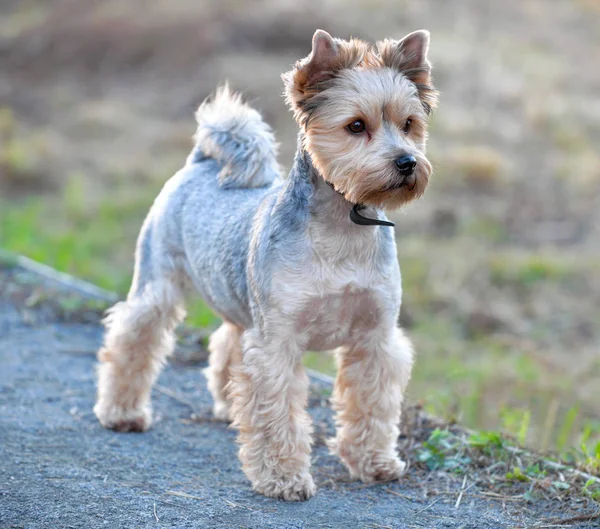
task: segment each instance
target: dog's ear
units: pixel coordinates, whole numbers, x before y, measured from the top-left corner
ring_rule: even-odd
[[[306,113],[310,111],[310,101],[312,97],[327,89],[329,81],[335,78],[341,70],[358,66],[363,60],[369,49],[368,44],[362,41],[354,39],[347,41],[334,38],[327,32],[319,29],[313,35],[311,53],[305,58],[297,62],[292,70],[282,75],[285,85],[285,93],[287,102],[295,113],[296,118],[301,122],[306,118]]]
[[[431,65],[428,59],[428,54],[430,38],[430,33],[426,30],[418,30],[407,35],[399,41],[388,39],[378,42],[377,47],[383,65],[400,72],[417,86],[420,97],[427,112],[437,105],[437,93],[433,87],[431,77]]]
[[[340,51],[340,44],[326,31],[318,29],[313,35],[311,53],[305,58],[297,62],[292,70],[282,75],[285,85],[286,98],[291,107],[297,111],[299,106],[318,91],[318,84],[333,77],[337,69],[338,58]]]
[[[430,33],[426,30],[418,30],[407,35],[398,43],[397,48],[398,53],[402,55],[404,63],[403,67],[408,71],[413,70],[422,70],[429,73],[431,70],[431,65],[428,60],[428,55],[430,39]]]
[[[431,70],[431,66],[427,57],[429,47],[430,35],[427,30],[421,30],[410,33],[400,41],[388,39],[378,42],[377,45],[383,65],[399,71],[415,83],[428,81]]]
[[[330,34],[323,30],[318,29],[314,34],[312,40],[312,49],[311,53],[306,59],[304,64],[297,70],[297,80],[306,84],[314,84],[327,79],[334,75],[335,71],[334,67],[339,53],[339,46]]]

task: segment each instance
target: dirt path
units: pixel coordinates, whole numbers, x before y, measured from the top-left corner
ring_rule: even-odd
[[[590,512],[581,501],[566,513],[562,504],[542,501],[526,505],[515,496],[494,497],[469,477],[459,479],[442,472],[428,472],[414,463],[405,481],[367,486],[351,481],[337,460],[328,454],[323,439],[333,432],[327,397],[331,388],[325,380],[313,379],[310,408],[315,424],[314,475],[320,487],[315,499],[297,505],[273,500],[254,494],[239,467],[234,431],[210,418],[210,399],[200,372],[201,364],[185,365],[177,359],[166,368],[153,395],[157,420],[153,429],[142,435],[118,434],[102,429],[91,412],[94,396],[94,355],[100,343],[102,332],[97,320],[100,304],[98,300],[57,284],[21,268],[0,266],[0,481],[0,527],[26,527],[112,527],[248,527],[265,528],[337,527],[450,528],[508,528],[541,526],[555,515],[564,519]],[[594,527],[593,522],[570,522],[569,527]]]

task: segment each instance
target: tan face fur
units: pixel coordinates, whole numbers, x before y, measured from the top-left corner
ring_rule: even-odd
[[[358,40],[346,41],[335,39],[319,29],[313,38],[313,49],[310,55],[284,76],[287,99],[295,114],[296,119],[305,132],[304,142],[315,166],[322,176],[351,202],[393,208],[421,196],[427,186],[433,168],[425,156],[427,116],[437,103],[437,94],[431,84],[430,67],[427,57],[429,34],[425,30],[412,33],[400,41],[384,40],[373,46]],[[417,162],[413,175],[403,176],[395,163],[404,155],[413,156]],[[352,123],[361,122],[359,134],[351,132]]]

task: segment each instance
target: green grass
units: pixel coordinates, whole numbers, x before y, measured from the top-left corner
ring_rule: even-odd
[[[331,376],[335,376],[336,370],[335,361],[332,354],[321,352],[314,352],[310,351],[305,354],[303,361],[305,366]]]
[[[559,281],[568,279],[571,271],[568,265],[564,262],[557,259],[553,259],[539,255],[530,255],[532,256],[516,257],[496,256],[489,260],[489,264],[492,281],[499,286],[508,285],[514,285],[526,287],[530,287],[542,281]]]
[[[571,384],[562,379],[554,380],[555,386],[549,388],[544,373],[546,368],[518,349],[506,346],[489,337],[466,341],[457,339],[451,326],[444,329],[439,323],[433,325],[421,324],[412,330],[411,335],[417,344],[421,344],[409,391],[411,396],[422,399],[426,410],[430,413],[475,429],[494,429],[512,436],[521,444],[543,449],[551,447],[561,451],[581,438],[586,428],[594,439],[600,440],[600,436],[593,421],[582,417],[577,407],[558,406],[552,420],[547,420],[553,403],[567,398],[572,392]]]
[[[494,431],[481,431],[469,435],[447,428],[435,428],[428,438],[416,446],[416,460],[422,465],[433,471],[442,471],[463,475],[468,474],[471,479],[477,479],[477,472],[482,472],[485,476],[484,480],[496,493],[514,485],[521,489],[521,497],[530,503],[546,498],[548,491],[563,498],[567,495],[578,497],[583,496],[600,503],[600,482],[596,479],[585,479],[582,475],[568,470],[574,467],[583,472],[594,472],[600,463],[600,443],[591,451],[586,448],[572,452],[567,468],[561,460],[544,457],[520,449],[515,439]],[[562,460],[568,459],[564,454]]]

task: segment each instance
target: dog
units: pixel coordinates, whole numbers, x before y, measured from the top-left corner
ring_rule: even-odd
[[[283,75],[286,100],[300,128],[297,152],[288,179],[281,179],[273,133],[260,115],[226,86],[198,108],[195,144],[184,166],[165,185],[152,206],[137,241],[133,282],[127,298],[107,311],[104,344],[98,354],[98,394],[94,411],[103,427],[130,432],[144,431],[151,426],[151,388],[174,345],[175,328],[184,318],[184,295],[193,287],[224,322],[210,338],[207,377],[217,419],[230,420],[238,430],[242,468],[257,493],[286,500],[305,500],[316,494],[310,468],[312,422],[306,410],[309,381],[301,362],[305,350],[335,350],[337,373],[332,401],[336,414],[336,436],[328,442],[353,477],[368,482],[398,479],[406,469],[397,452],[401,406],[413,363],[412,345],[397,324],[401,302],[401,283],[394,232],[382,208],[396,208],[423,195],[433,170],[425,155],[428,116],[438,103],[428,59],[429,32],[417,30],[401,40],[388,39],[372,44],[356,39],[342,41],[319,29],[313,36],[311,53]]]

